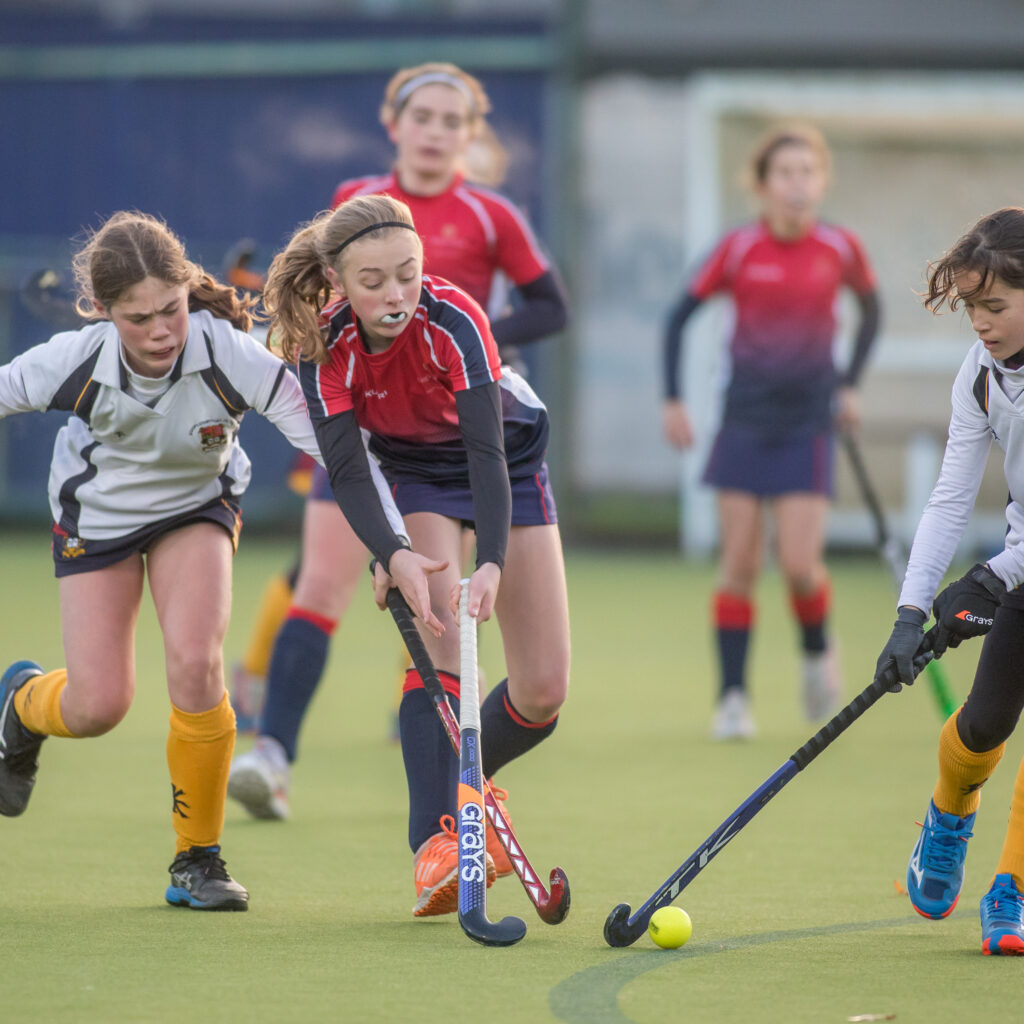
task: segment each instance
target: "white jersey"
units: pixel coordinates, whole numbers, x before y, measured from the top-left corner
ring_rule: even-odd
[[[1005,514],[1008,526],[1004,549],[986,563],[1010,590],[1024,583],[1024,396],[1024,369],[1008,369],[1002,362],[993,359],[980,340],[969,350],[952,388],[952,410],[947,443],[939,477],[918,525],[899,602],[929,611],[941,581],[952,560],[977,497],[992,440],[1004,451],[1004,472],[1009,491]]]
[[[112,322],[98,322],[77,331],[60,333],[0,367],[0,417],[19,412],[59,410],[73,413],[56,437],[49,480],[49,501],[54,522],[71,535],[101,541],[117,539],[153,523],[194,510],[220,497],[236,499],[247,489],[251,474],[250,460],[237,440],[244,412],[250,408],[267,417],[292,444],[324,464],[299,384],[286,365],[256,340],[203,310],[189,315],[189,334],[183,351],[167,378],[166,389],[150,404],[141,399],[122,358],[119,334]],[[391,526],[402,537],[406,532],[385,481],[371,458],[371,471]]]

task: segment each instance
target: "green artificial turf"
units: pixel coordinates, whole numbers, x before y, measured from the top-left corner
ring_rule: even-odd
[[[515,948],[487,950],[468,941],[454,917],[414,921],[404,775],[399,748],[388,740],[400,653],[397,630],[363,590],[336,635],[328,671],[303,733],[289,823],[254,822],[229,804],[223,842],[228,868],[252,893],[247,914],[206,914],[167,907],[162,900],[174,847],[164,750],[168,713],[160,639],[148,597],[139,626],[137,695],[130,714],[112,734],[94,741],[48,740],[32,804],[22,818],[0,820],[0,1021],[101,1022],[477,1021],[486,1022],[840,1022],[861,1014],[896,1014],[896,1021],[1019,1021],[1020,1009],[1009,1002],[1021,963],[981,956],[977,906],[996,865],[1022,742],[1015,737],[985,792],[960,907],[943,923],[922,920],[898,890],[934,780],[939,713],[926,684],[883,699],[772,801],[678,898],[694,920],[694,937],[679,951],[658,950],[645,935],[629,949],[610,949],[601,938],[604,919],[617,902],[640,905],[703,839],[815,730],[801,716],[795,630],[777,573],[769,568],[760,587],[750,674],[759,738],[747,744],[714,744],[707,738],[715,673],[707,609],[714,568],[684,562],[672,553],[568,552],[574,659],[570,698],[554,737],[502,774],[515,827],[539,872],[561,864],[572,883],[572,913],[556,928],[540,922],[515,878],[502,879],[489,893],[489,916],[522,915],[530,931]],[[57,596],[44,533],[0,536],[2,661],[31,658],[50,668],[61,663]],[[848,699],[867,684],[893,618],[894,597],[886,568],[867,560],[833,560],[835,615]],[[235,606],[226,659],[241,653],[265,579],[289,563],[295,545],[244,538],[236,563]],[[946,666],[958,695],[966,695],[979,644],[949,653]],[[481,661],[491,685],[503,675],[497,631],[492,623],[481,630]]]

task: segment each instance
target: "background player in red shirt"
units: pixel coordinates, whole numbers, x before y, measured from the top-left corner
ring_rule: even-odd
[[[344,181],[335,191],[332,207],[353,196],[374,193],[390,194],[409,205],[423,243],[425,270],[455,282],[490,314],[493,335],[505,362],[515,361],[516,348],[559,330],[568,319],[562,284],[523,215],[510,201],[490,188],[468,182],[462,167],[484,144],[499,169],[504,165],[486,120],[491,105],[480,81],[452,64],[434,63],[399,70],[387,84],[380,118],[396,148],[396,161],[390,173]],[[236,672],[233,696],[238,704],[247,689],[247,677],[261,674],[260,653],[272,650],[267,673],[266,698],[254,748],[236,758],[228,792],[257,818],[287,818],[290,767],[296,758],[300,726],[326,665],[330,639],[366,569],[367,554],[338,509],[323,471],[316,467],[304,516],[301,564],[292,595],[281,578],[269,585],[276,598],[267,601],[242,672]],[[509,307],[508,285],[515,286],[518,302]],[[487,169],[493,181],[495,163]]]
[[[823,557],[827,506],[832,491],[833,425],[852,430],[860,421],[855,389],[878,328],[879,306],[873,273],[858,239],[848,230],[820,222],[816,217],[828,183],[830,154],[820,134],[803,127],[770,134],[753,154],[752,177],[761,209],[760,220],[727,233],[698,272],[671,313],[664,338],[664,433],[671,444],[684,449],[694,442],[693,428],[680,393],[679,367],[683,324],[701,303],[716,294],[728,293],[735,307],[735,324],[729,344],[730,371],[721,424],[703,479],[717,489],[720,524],[720,576],[712,607],[721,667],[721,688],[711,733],[716,738],[749,738],[755,732],[746,692],[745,663],[754,613],[753,592],[763,561],[765,503],[773,505],[778,562],[786,581],[801,634],[804,709],[809,720],[825,718],[838,703],[841,687],[835,648],[826,631],[831,589]],[[848,369],[838,375],[833,363],[834,309],[839,289],[848,286],[859,301],[860,320]]]
[[[464,524],[473,524],[477,537],[476,568],[469,583],[469,612],[483,621],[497,613],[509,676],[491,690],[481,707],[483,767],[488,777],[551,734],[567,691],[570,657],[568,607],[560,538],[544,459],[549,425],[544,406],[516,371],[502,366],[486,315],[474,300],[444,279],[422,275],[423,247],[406,204],[385,196],[358,196],[299,231],[271,266],[264,298],[287,358],[299,357],[299,375],[335,496],[355,533],[377,559],[375,587],[380,606],[396,570],[418,559],[431,593],[422,633],[447,690],[458,698],[459,646],[454,604],[459,591],[461,540]],[[417,672],[408,670],[400,711],[401,740],[410,796],[409,843],[414,852],[415,916],[449,913],[457,908],[457,845],[452,829],[459,765]],[[406,551],[385,518],[380,498],[369,486],[369,465],[359,428],[370,432],[370,452],[377,457],[407,526],[413,550]],[[493,854],[503,855],[493,833],[488,833],[488,879],[495,877]],[[342,298],[324,309],[331,288]]]

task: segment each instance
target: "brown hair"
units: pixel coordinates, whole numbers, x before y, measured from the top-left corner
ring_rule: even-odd
[[[767,178],[773,158],[779,150],[789,146],[805,147],[811,149],[818,157],[827,177],[831,171],[831,153],[823,135],[815,128],[809,125],[792,125],[770,131],[760,139],[751,156],[748,171],[750,183],[756,187],[763,184]]]
[[[927,275],[928,290],[924,298],[925,308],[937,313],[945,303],[955,311],[963,300],[969,300],[984,292],[996,277],[1014,288],[1024,289],[1024,207],[1007,207],[981,218],[938,260],[929,264]],[[973,271],[980,275],[979,284],[968,293],[962,293],[957,289],[956,276]]]
[[[84,319],[97,320],[102,316],[93,305],[94,299],[108,310],[130,289],[149,276],[173,286],[188,285],[189,312],[205,309],[218,318],[228,320],[239,330],[250,331],[253,318],[252,309],[257,300],[247,295],[240,299],[233,288],[218,282],[200,266],[187,258],[183,244],[161,219],[135,211],[121,211],[114,214],[97,229],[89,233],[73,258],[73,271],[79,294],[75,308]]]
[[[358,233],[361,238],[378,238],[400,228],[389,226],[373,227],[391,222],[414,226],[409,206],[385,194],[354,196],[333,210],[324,211],[298,229],[283,250],[272,260],[263,294],[264,305],[272,321],[268,344],[278,345],[285,359],[293,363],[300,358],[322,364],[328,360],[324,329],[320,322],[320,313],[330,300],[332,290],[326,271],[331,268],[340,275],[348,254],[344,248]]]
[[[504,182],[509,161],[508,153],[487,121],[486,116],[491,110],[491,103],[482,83],[472,75],[452,63],[430,62],[402,69],[395,73],[387,84],[379,115],[381,123],[386,127],[392,126],[418,86],[414,86],[410,92],[404,90],[421,77],[424,84],[442,83],[459,90],[467,100],[469,122],[472,129],[472,140],[463,160],[463,171],[467,179],[491,187],[498,187]]]

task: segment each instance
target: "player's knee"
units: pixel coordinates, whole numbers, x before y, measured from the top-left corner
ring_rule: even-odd
[[[521,714],[532,722],[546,722],[558,714],[567,697],[568,687],[568,670],[563,671],[553,669],[532,677],[528,687],[524,687],[523,692],[515,694],[512,698],[514,703]]]
[[[340,617],[350,596],[350,589],[341,582],[336,575],[314,571],[302,573],[297,583],[293,598],[293,605],[335,621]]]
[[[180,706],[213,706],[216,702],[215,696],[223,687],[223,670],[220,652],[202,647],[188,647],[167,655],[168,682],[174,702]]]
[[[96,693],[84,700],[75,700],[71,708],[66,708],[64,714],[65,722],[74,735],[80,737],[97,737],[110,731],[121,722],[127,713],[131,703],[132,694],[129,690],[109,693],[102,692]]]
[[[967,713],[966,705],[957,718],[957,730],[965,748],[974,753],[985,753],[998,747],[1007,740],[1014,730],[1016,721],[1007,721],[1005,716],[982,716]]]

